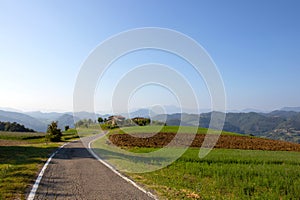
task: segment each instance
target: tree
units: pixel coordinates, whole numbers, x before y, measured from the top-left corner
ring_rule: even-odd
[[[148,118],[138,117],[134,118],[131,120],[138,125],[141,126],[145,126],[150,124],[151,122],[152,121]]]
[[[48,125],[47,133],[49,134],[46,135],[46,139],[51,141],[52,142],[57,142],[61,141],[62,134],[61,129],[58,129],[58,127],[57,122],[53,121],[50,125]]]
[[[100,124],[104,122],[103,118],[101,116],[100,118],[99,116],[98,121]]]
[[[70,127],[67,125],[65,127],[65,131],[68,131]]]

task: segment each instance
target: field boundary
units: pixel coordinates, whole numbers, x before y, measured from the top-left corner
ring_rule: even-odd
[[[91,145],[92,143],[98,139],[99,138],[96,138],[88,143],[88,150],[91,154],[91,155],[108,168],[114,173],[123,179],[127,182],[131,184],[138,189],[150,197],[156,200],[158,200],[158,198],[153,194],[137,184],[137,183],[125,176],[118,171],[112,166],[108,163],[106,162],[102,159],[92,150]]]
[[[36,179],[36,180],[27,198],[27,200],[34,200],[35,195],[40,183],[40,181],[41,181],[46,169],[47,169],[48,166],[54,156],[64,147],[71,142],[67,142],[69,143],[65,143],[61,146],[53,153],[51,155],[48,159],[46,163],[44,165],[37,178]]]

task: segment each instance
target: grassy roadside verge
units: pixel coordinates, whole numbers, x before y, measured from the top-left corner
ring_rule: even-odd
[[[0,132],[0,199],[25,199],[25,193],[28,188],[33,182],[43,165],[49,156],[54,150],[65,142],[78,138],[75,130],[71,130],[63,133],[63,142],[53,143],[46,143],[44,137],[45,133],[20,133],[4,132]]]

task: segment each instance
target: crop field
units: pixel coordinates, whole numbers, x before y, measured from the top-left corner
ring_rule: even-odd
[[[165,133],[190,133],[203,134],[207,134],[208,129],[206,128],[202,128],[187,126],[180,126],[182,127],[176,126],[134,126],[132,127],[123,127],[120,129],[114,129],[109,132],[112,134],[126,134],[146,133],[150,134],[162,132]],[[225,135],[238,135],[243,136],[243,135],[235,133],[230,132],[222,131],[222,134]],[[216,131],[212,130],[210,130],[210,133],[216,133]]]
[[[49,156],[56,148],[62,144],[62,142],[58,143],[45,143],[45,133],[28,133],[6,132],[0,132],[0,200],[5,199],[24,199],[25,197],[26,190],[28,190],[33,182],[39,171]],[[63,140],[66,141],[77,138],[78,137],[75,131],[71,130],[63,133]]]
[[[199,159],[199,144],[195,144],[198,148],[194,147],[190,147],[179,159],[167,166],[155,171],[144,173],[136,173],[124,172],[128,176],[140,184],[153,191],[158,195],[160,199],[300,199],[300,159],[299,144],[264,139],[223,132],[217,145],[219,145],[218,149],[213,149],[205,158]],[[100,156],[115,167],[124,166],[134,166],[139,167],[141,162],[148,161],[145,159],[132,159],[130,154],[121,157],[121,150],[131,153],[140,154],[155,152],[170,141],[162,142],[166,135],[172,139],[178,127],[165,127],[158,133],[154,131],[155,127],[129,127],[122,130],[114,129],[108,136],[111,143],[120,147],[120,151],[113,149],[112,145],[106,142],[96,141],[93,146]],[[252,150],[246,150],[242,148],[230,148],[230,144],[234,144],[236,142],[243,144],[242,146],[250,146]],[[198,129],[196,137],[203,138],[208,129]],[[184,137],[188,137],[188,127],[183,133],[179,133]],[[180,147],[170,147],[175,151]],[[155,165],[155,160],[148,163]],[[265,150],[269,148],[274,151]],[[152,135],[152,138],[145,138]],[[227,145],[222,146],[223,142]]]
[[[134,136],[127,134],[114,134],[109,136],[110,141],[114,144],[121,147],[157,147],[161,148],[169,144],[173,146],[180,146],[201,147],[205,138],[208,139],[214,139],[214,135],[212,135],[196,134],[198,135],[190,134],[162,133],[164,132],[156,134],[151,137],[146,137],[150,134],[140,134],[136,133]],[[218,142],[216,143],[215,148],[238,149],[263,150],[269,150],[296,151],[300,152],[300,144],[293,143],[281,141],[251,137],[228,135],[222,135],[218,138]]]

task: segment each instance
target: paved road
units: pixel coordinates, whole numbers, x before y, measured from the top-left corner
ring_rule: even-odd
[[[137,199],[141,199],[145,200],[152,199],[144,193],[117,175],[93,157],[83,145],[82,141],[76,141],[67,145],[59,151],[51,161],[46,170],[38,188],[34,199],[97,199],[101,200],[110,199],[116,200]]]

